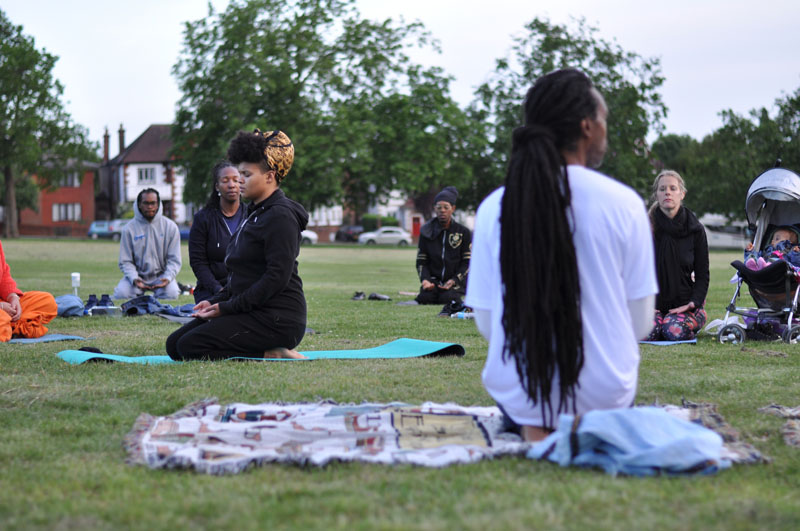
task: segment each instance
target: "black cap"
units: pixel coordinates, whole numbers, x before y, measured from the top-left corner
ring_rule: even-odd
[[[458,192],[456,188],[452,186],[447,186],[435,196],[434,203],[435,204],[441,201],[445,201],[451,204],[451,205],[455,205],[458,196]]]

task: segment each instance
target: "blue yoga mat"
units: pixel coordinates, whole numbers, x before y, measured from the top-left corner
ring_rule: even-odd
[[[698,339],[691,339],[693,340],[669,341],[664,340],[660,341],[640,341],[639,344],[646,344],[658,346],[667,346],[681,344],[696,344]]]
[[[72,340],[85,340],[86,338],[81,336],[60,334],[47,334],[38,338],[13,338],[8,341],[8,343],[21,343],[25,344],[30,343],[35,343],[55,341]]]
[[[322,359],[396,359],[429,356],[441,356],[450,355],[463,356],[465,352],[464,348],[459,344],[429,341],[405,338],[400,338],[389,343],[371,348],[355,350],[315,351],[300,352],[308,358],[304,360],[272,359],[237,357],[232,357],[228,360],[274,361],[308,361]],[[89,361],[98,361],[131,363],[149,365],[179,363],[166,356],[127,356],[107,354],[100,354],[77,350],[67,350],[58,352],[57,356],[68,363],[76,365]]]

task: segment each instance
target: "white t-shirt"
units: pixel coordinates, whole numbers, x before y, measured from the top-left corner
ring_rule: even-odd
[[[594,409],[606,409],[629,406],[635,397],[640,356],[627,301],[644,298],[657,292],[651,230],[643,201],[632,189],[602,174],[581,166],[567,167],[575,225],[573,236],[579,274],[583,334],[584,362],[575,391],[576,410],[579,414]],[[473,238],[473,249],[465,303],[472,308],[491,311],[491,333],[488,354],[482,377],[485,388],[515,422],[522,425],[543,426],[541,405],[532,403],[521,384],[513,358],[503,361],[502,356],[505,335],[502,323],[503,304],[500,262],[500,217],[504,187],[487,196],[478,210]],[[560,402],[558,381],[552,383],[551,403],[556,420]],[[561,411],[572,414],[572,403]]]

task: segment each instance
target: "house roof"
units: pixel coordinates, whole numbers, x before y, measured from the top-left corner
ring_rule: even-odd
[[[161,163],[170,161],[171,159],[169,152],[172,147],[172,142],[169,136],[171,126],[167,124],[152,124],[121,153],[108,162],[114,165],[136,163],[143,163],[154,162]]]

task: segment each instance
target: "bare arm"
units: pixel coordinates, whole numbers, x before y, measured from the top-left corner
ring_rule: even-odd
[[[655,296],[656,295],[652,294],[639,299],[628,300],[627,303],[636,339],[640,340],[648,336],[653,327],[654,308]]]

